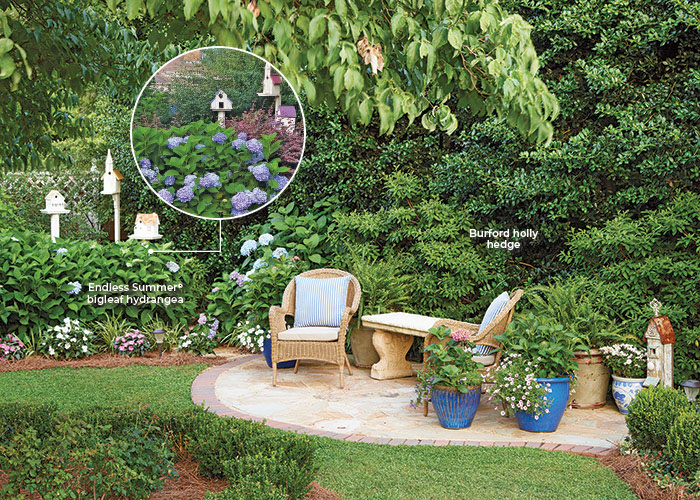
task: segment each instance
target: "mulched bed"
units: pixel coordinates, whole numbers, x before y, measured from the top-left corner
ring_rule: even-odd
[[[643,468],[641,458],[633,455],[621,455],[617,453],[597,459],[601,464],[612,469],[619,478],[626,483],[637,496],[643,500],[699,500],[699,496],[686,494],[681,488],[677,487],[662,488],[655,483],[648,475]]]
[[[70,360],[55,360],[40,356],[32,356],[19,360],[0,363],[0,373],[27,370],[40,370],[61,367],[81,368],[90,367],[108,368],[138,365],[157,366],[177,366],[201,363],[205,363],[211,366],[220,365],[230,361],[231,357],[217,356],[197,356],[184,352],[176,352],[164,353],[161,359],[156,352],[150,352],[144,357],[128,357],[110,353],[102,353],[80,359]]]

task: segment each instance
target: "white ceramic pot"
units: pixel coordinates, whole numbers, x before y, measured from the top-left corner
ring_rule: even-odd
[[[620,412],[624,414],[628,414],[628,407],[636,395],[642,390],[643,386],[644,378],[624,378],[613,374],[612,394]]]

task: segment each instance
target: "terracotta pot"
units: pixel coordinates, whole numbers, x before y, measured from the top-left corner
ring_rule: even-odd
[[[379,361],[379,356],[372,343],[372,337],[375,330],[368,328],[360,327],[354,329],[350,336],[350,344],[355,366],[363,368],[368,368]]]
[[[591,409],[605,407],[610,379],[610,369],[604,365],[601,353],[598,349],[591,349],[590,353],[583,351],[574,351],[575,359],[578,365],[578,369],[575,374],[576,380],[576,384],[571,387],[570,405],[574,408]]]

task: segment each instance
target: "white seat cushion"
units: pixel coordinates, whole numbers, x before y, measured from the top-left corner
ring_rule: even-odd
[[[297,327],[282,331],[278,335],[278,339],[284,341],[334,341],[338,340],[339,328],[329,327]]]
[[[472,359],[476,362],[483,364],[486,367],[495,363],[495,354],[489,354],[491,355],[479,356],[473,356]]]

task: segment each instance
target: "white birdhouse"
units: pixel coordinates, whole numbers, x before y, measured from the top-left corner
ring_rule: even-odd
[[[225,119],[225,112],[233,110],[233,104],[226,94],[223,90],[219,89],[210,103],[210,107],[212,111],[217,112],[217,116],[219,124],[223,127]]]
[[[673,344],[675,341],[675,335],[668,316],[658,316],[659,309],[662,305],[655,299],[650,304],[654,311],[655,315],[650,321],[644,336],[647,343],[647,378],[644,384],[646,386],[654,386],[660,383],[664,387],[673,387]]]
[[[107,195],[111,195],[120,193],[120,183],[124,177],[118,170],[113,168],[113,162],[111,153],[108,149],[108,153],[105,164],[105,171],[102,176],[103,182],[103,190],[101,194]]]
[[[274,101],[275,115],[277,115],[281,104],[281,88],[282,78],[279,74],[273,73],[271,65],[268,62],[265,67],[264,79],[262,80],[263,92],[256,94],[261,97],[273,97]]]
[[[45,209],[41,210],[43,213],[52,214],[66,214],[70,212],[65,209],[65,197],[55,190],[51,190],[45,197]]]
[[[134,229],[134,233],[128,237],[132,239],[149,240],[159,239],[163,237],[159,233],[159,216],[155,213],[150,213],[148,214],[137,214]]]

